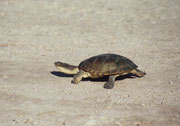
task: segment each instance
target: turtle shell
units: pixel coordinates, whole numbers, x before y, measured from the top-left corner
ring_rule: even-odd
[[[83,70],[90,73],[92,78],[96,78],[101,77],[107,75],[114,75],[119,74],[128,73],[134,69],[138,68],[137,67],[137,65],[132,62],[132,61],[125,57],[119,55],[113,54],[103,54],[99,55],[96,56],[92,57],[91,57],[85,60],[80,63],[78,68],[81,70]]]

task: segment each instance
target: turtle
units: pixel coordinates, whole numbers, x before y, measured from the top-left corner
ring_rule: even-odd
[[[106,76],[109,76],[108,82],[104,84],[104,88],[108,89],[112,89],[114,86],[115,78],[121,75],[129,74],[130,73],[138,77],[143,77],[146,73],[138,69],[137,70],[138,66],[129,59],[123,56],[116,54],[99,54],[101,55],[94,56],[80,62],[79,66],[70,65],[59,61],[54,63],[57,68],[62,73],[74,75],[73,79],[71,82],[75,84],[77,84],[84,78],[90,77],[91,78],[98,78]]]

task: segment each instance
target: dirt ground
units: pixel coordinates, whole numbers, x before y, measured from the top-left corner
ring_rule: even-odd
[[[180,126],[180,0],[0,0],[0,126],[101,126]],[[142,78],[133,78],[129,76],[118,77],[114,87],[111,91],[102,87],[108,78],[98,80],[86,79],[77,85],[71,84],[72,76],[65,75],[58,72],[54,65],[54,61],[59,61],[66,62],[70,64],[77,65],[83,60],[89,57],[103,53],[116,53],[128,57],[138,65],[141,70],[146,71],[147,75]]]

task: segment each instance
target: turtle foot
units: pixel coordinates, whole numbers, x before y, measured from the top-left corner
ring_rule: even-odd
[[[114,84],[112,83],[105,83],[104,86],[105,89],[112,89],[114,86]]]

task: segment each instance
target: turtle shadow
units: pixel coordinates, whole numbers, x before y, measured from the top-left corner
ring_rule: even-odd
[[[55,71],[51,71],[50,73],[56,76],[61,77],[73,77],[74,75],[62,73],[62,72]]]
[[[103,76],[105,77],[97,78],[88,78],[90,77],[86,78],[83,78],[82,81],[88,81],[99,82],[103,82],[108,81],[109,76]],[[56,71],[54,71],[50,72],[50,73],[56,76],[60,77],[71,78],[69,77],[73,78],[74,75],[71,75]],[[119,76],[115,79],[118,80],[131,79],[135,78],[135,75],[134,75],[130,73],[128,74]]]
[[[103,76],[105,77],[97,78],[83,78],[82,82],[83,81],[87,81],[98,82],[107,82],[109,78],[109,76]],[[116,79],[116,81],[121,80],[128,79],[132,79],[136,77],[132,74],[130,72],[129,74],[118,76]]]

